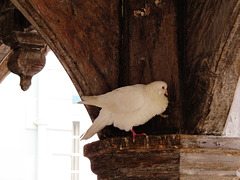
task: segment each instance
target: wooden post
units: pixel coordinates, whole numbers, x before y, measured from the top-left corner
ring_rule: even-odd
[[[153,135],[162,134],[177,133],[181,132],[183,123],[182,114],[182,103],[180,87],[180,80],[178,62],[177,14],[177,5],[174,0],[162,1],[148,0],[150,1],[138,0],[125,0],[123,4],[123,14],[122,35],[123,39],[120,66],[120,77],[121,83],[125,85],[129,84],[144,83],[149,83],[153,81],[160,80],[166,81],[168,85],[169,97],[169,106],[166,112],[169,116],[166,120],[158,116],[154,118],[144,125],[136,128],[137,131]]]
[[[233,99],[234,94],[240,74],[239,65],[240,67],[240,22],[240,0],[220,1],[199,1],[191,0],[187,2],[186,8],[185,29],[184,33],[185,39],[185,57],[183,63],[183,74],[184,99],[186,126],[186,133],[221,135],[226,122],[227,118]]]

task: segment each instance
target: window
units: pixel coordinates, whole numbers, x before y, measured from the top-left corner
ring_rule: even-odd
[[[73,123],[73,139],[72,146],[73,144],[72,149],[72,163],[71,178],[72,176],[71,180],[79,180],[79,168],[80,152],[80,146],[79,142],[80,130],[79,124],[81,124],[77,121],[76,121],[74,122]]]

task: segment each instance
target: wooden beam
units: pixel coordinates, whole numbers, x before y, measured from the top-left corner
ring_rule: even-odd
[[[11,56],[13,53],[13,52],[10,48],[10,47],[3,44],[0,47],[0,84],[10,72],[7,66],[8,61]]]
[[[1,44],[0,42],[0,63],[1,63],[9,52],[10,52],[11,48],[8,46],[4,44]]]
[[[187,2],[186,12],[185,35],[185,60],[183,63],[183,78],[185,97],[185,116],[187,133],[210,134],[221,135],[233,100],[233,98],[240,72],[239,66],[240,66],[240,0],[222,1],[199,1],[191,0]]]
[[[145,125],[136,128],[137,131],[149,134],[168,134],[180,132],[183,124],[182,113],[182,101],[181,96],[178,60],[177,23],[177,6],[174,0],[162,1],[148,0],[150,1],[138,0],[125,0],[123,6],[122,33],[123,40],[120,65],[120,80],[123,85],[141,83],[145,84],[153,81],[160,80],[166,81],[168,85],[169,97],[169,105],[168,109],[165,113],[169,114],[168,118],[155,117]]]

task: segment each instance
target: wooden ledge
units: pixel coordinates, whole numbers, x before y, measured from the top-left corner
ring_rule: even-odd
[[[98,141],[85,145],[83,154],[91,160],[92,171],[98,175],[98,179],[149,179],[162,179],[167,178],[175,179],[184,178],[186,179],[195,177],[214,178],[227,178],[231,179],[236,177],[236,170],[240,168],[240,138],[233,138],[217,136],[193,135],[162,135],[156,136],[137,137],[135,142],[132,141],[132,137],[117,137]]]

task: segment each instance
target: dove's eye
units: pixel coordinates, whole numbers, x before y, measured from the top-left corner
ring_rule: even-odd
[[[165,90],[165,88],[166,87],[162,86],[162,89]]]

